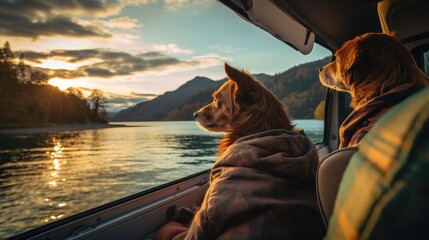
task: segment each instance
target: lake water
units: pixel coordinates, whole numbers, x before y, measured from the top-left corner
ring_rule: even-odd
[[[222,136],[221,134],[210,134],[198,128],[194,122],[133,122],[125,123],[126,127],[120,127],[100,129],[37,134],[0,134],[0,239],[6,238],[36,227],[112,201],[171,181],[210,168],[215,160],[217,145]],[[304,129],[313,142],[321,142],[323,133],[323,121],[313,120],[299,120],[294,122],[299,127]]]

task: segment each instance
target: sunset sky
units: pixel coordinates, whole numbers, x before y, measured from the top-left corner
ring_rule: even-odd
[[[109,111],[117,111],[165,92],[173,90],[196,76],[205,76],[215,80],[224,79],[223,63],[228,62],[234,66],[248,70],[252,73],[262,73],[273,74],[282,72],[293,66],[325,57],[331,53],[317,45],[311,54],[303,55],[256,27],[246,22],[215,0],[70,0],[47,1],[43,0],[11,0],[0,3],[0,44],[8,41],[16,55],[23,53],[26,64],[43,69],[52,76],[50,83],[64,89],[70,86],[85,89],[99,89],[106,92],[109,102]]]

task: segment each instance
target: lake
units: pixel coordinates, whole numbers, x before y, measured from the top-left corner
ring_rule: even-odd
[[[217,145],[223,134],[208,133],[198,128],[194,122],[130,122],[121,127],[88,130],[30,134],[0,134],[0,239],[6,238],[36,227],[112,201],[171,181],[210,168],[215,160]],[[323,121],[315,120],[298,120],[293,123],[304,130],[313,142],[321,142],[323,135]]]

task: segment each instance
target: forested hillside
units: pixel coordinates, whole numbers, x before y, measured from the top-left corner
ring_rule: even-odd
[[[272,78],[263,83],[283,102],[291,116],[296,119],[308,119],[315,118],[314,113],[315,110],[322,100],[324,100],[326,89],[321,84],[318,77],[319,69],[325,65],[330,61],[329,57],[317,61],[311,62],[294,67],[282,73],[274,75]]]
[[[300,65],[292,68],[284,72],[271,76],[264,74],[259,74],[253,75],[259,80],[279,98],[285,105],[291,117],[295,119],[310,119],[324,117],[319,112],[315,117],[315,111],[324,99],[326,89],[320,84],[318,76],[318,70],[330,61],[328,57],[320,60]],[[143,102],[122,111],[113,119],[116,121],[147,121],[166,120],[170,121],[175,120],[192,120],[192,113],[212,101],[212,93],[224,83],[225,79],[217,81],[201,77],[196,77],[183,85],[175,91],[169,92],[157,97],[153,101]]]
[[[208,103],[212,102],[213,100],[212,94],[214,90],[220,87],[225,81],[217,81],[212,88],[208,88],[199,92],[195,95],[191,97],[180,106],[170,110],[164,120],[170,121],[177,120],[188,120],[192,119],[192,116],[194,112],[202,107]]]
[[[221,85],[221,83],[204,77],[196,77],[184,84],[174,91],[167,92],[150,101],[142,102],[134,106],[121,111],[114,117],[114,121],[147,121],[170,120],[188,120],[192,119],[192,112],[194,107],[201,106],[210,102],[212,98],[211,94]],[[191,111],[190,115],[187,114]]]
[[[105,112],[104,108],[106,103],[105,99],[100,91],[94,90],[89,98],[85,99],[80,91],[76,89],[69,89],[65,92],[60,91],[58,88],[47,84],[49,77],[41,71],[24,64],[24,55],[20,56],[19,61],[15,57],[7,41],[0,50],[0,106],[1,110],[0,119],[0,127],[10,127],[35,126],[56,123],[76,123],[105,122],[104,116]]]

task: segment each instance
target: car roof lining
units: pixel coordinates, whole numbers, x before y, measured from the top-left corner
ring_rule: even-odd
[[[377,2],[373,1],[357,0],[326,0],[322,1],[318,0],[270,0],[276,5],[282,9],[306,27],[312,30],[316,35],[315,42],[333,51],[339,48],[344,41],[354,38],[357,35],[369,32],[381,32],[377,10]],[[247,21],[252,22],[246,12],[248,0],[218,0],[221,2]],[[331,16],[338,16],[337,18]]]
[[[342,43],[359,35],[368,32],[382,32],[377,11],[377,1],[353,0],[326,0],[322,1],[316,0],[272,0],[277,5],[286,11],[307,27],[316,33],[316,42],[321,45],[333,50],[338,49]]]
[[[315,34],[315,42],[320,45],[334,52],[346,41],[352,39],[357,36],[369,32],[380,32],[391,33],[400,40],[411,50],[415,47],[429,43],[429,31],[427,23],[429,20],[429,15],[427,11],[429,4],[428,0],[322,0],[269,0],[287,14]],[[218,0],[244,19],[254,24],[247,13],[253,1],[263,1],[261,0]],[[264,29],[274,35],[273,30]],[[285,34],[288,35],[287,28]]]

